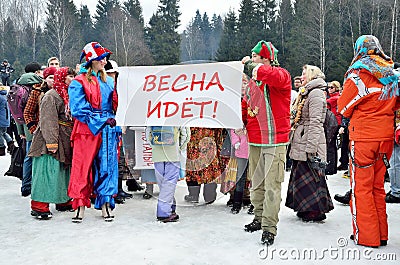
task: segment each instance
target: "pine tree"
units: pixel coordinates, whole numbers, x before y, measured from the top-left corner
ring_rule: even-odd
[[[164,64],[168,65],[178,63],[179,61],[180,49],[180,36],[176,30],[179,26],[180,21],[179,18],[180,14],[178,4],[179,0],[161,0],[156,13],[150,18],[148,30],[147,31],[147,39],[149,47],[156,64],[159,65]]]
[[[212,18],[211,27],[212,29],[211,33],[210,44],[211,56],[212,60],[215,60],[217,51],[220,43],[223,32],[224,27],[222,19],[220,15],[217,16],[215,13]]]
[[[287,55],[286,53],[289,39],[290,30],[293,24],[294,12],[291,4],[291,0],[282,0],[281,2],[275,22],[275,29],[270,30],[276,30],[272,34],[272,36],[275,36],[274,41],[274,46],[278,48],[279,52],[279,56],[278,58],[281,65],[285,67],[286,63]]]
[[[137,20],[142,26],[143,28],[144,24],[144,20],[141,6],[139,0],[129,0],[123,3],[123,10],[133,18]]]
[[[258,11],[257,13],[257,6],[254,0],[242,0],[240,6],[239,12],[238,27],[238,35],[239,39],[237,39],[239,46],[239,51],[243,54],[241,55],[248,54],[255,45],[256,45],[258,41],[262,39],[264,35],[263,32],[263,24]]]
[[[96,12],[94,17],[95,21],[94,25],[95,31],[96,37],[97,35],[97,41],[105,45],[106,43],[108,44],[113,43],[111,42],[109,33],[110,27],[110,15],[113,11],[114,8],[118,6],[119,8],[119,4],[118,0],[99,0],[96,6]]]
[[[211,51],[210,47],[211,35],[211,27],[207,13],[205,12],[203,15],[200,27],[201,31],[202,43],[203,44],[201,48],[201,59],[205,60],[209,60],[212,59]]]
[[[223,32],[219,46],[216,56],[216,61],[228,61],[241,60],[240,56],[242,56],[242,52],[239,53],[238,44],[240,40],[238,39],[237,22],[237,18],[235,12],[232,10],[230,10],[224,20],[224,25]]]
[[[82,42],[81,40],[81,46],[85,45],[85,44],[96,40],[96,35],[94,31],[94,27],[89,10],[87,6],[88,5],[82,5],[79,11],[79,24]]]
[[[16,32],[13,20],[9,17],[5,20],[5,24],[3,36],[3,40],[6,46],[6,48],[4,51],[4,58],[8,58],[8,61],[13,62],[16,60],[17,50],[18,46],[14,45],[13,45]]]
[[[191,21],[182,35],[182,40],[181,44],[182,46],[181,61],[201,60],[206,58],[203,58],[203,52],[206,46],[204,42],[201,29],[202,25],[202,18],[199,10],[197,10],[195,17]]]
[[[47,16],[47,20],[45,25],[46,41],[47,46],[52,56],[57,56],[59,59],[62,65],[75,65],[76,59],[79,58],[79,52],[82,47],[78,47],[80,36],[75,32],[79,32],[78,27],[78,19],[77,10],[72,0],[48,0]]]

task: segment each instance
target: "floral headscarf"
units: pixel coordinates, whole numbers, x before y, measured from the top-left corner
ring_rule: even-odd
[[[58,93],[63,100],[65,105],[65,109],[66,115],[68,119],[72,120],[69,107],[69,103],[68,86],[65,82],[68,74],[68,67],[61,67],[55,72],[54,77],[53,89]]]
[[[394,64],[391,58],[384,53],[378,39],[372,35],[363,35],[358,38],[354,45],[355,55],[345,75],[345,82],[349,74],[357,70],[365,69],[377,78],[382,85],[384,86],[382,92],[381,99],[386,99],[395,96],[399,96],[400,94],[398,83],[399,81],[399,77],[393,70],[393,66]]]

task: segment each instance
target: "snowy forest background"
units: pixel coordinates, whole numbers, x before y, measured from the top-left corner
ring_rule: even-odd
[[[293,76],[301,74],[301,65],[310,64],[319,66],[327,76],[327,80],[343,80],[343,75],[353,56],[353,43],[361,34],[372,34],[378,37],[385,52],[395,60],[399,61],[399,0],[242,0],[239,10],[230,10],[225,16],[196,12],[183,32],[177,32],[180,22],[179,0],[159,0],[158,8],[148,23],[144,21],[140,2],[146,0],[99,0],[93,17],[90,13],[88,7],[84,5],[77,7],[72,0],[8,0],[0,2],[0,59],[7,58],[13,65],[16,70],[15,77],[22,73],[24,65],[34,60],[43,63],[51,56],[59,57],[63,65],[73,66],[78,62],[82,47],[88,42],[97,41],[114,52],[113,57],[120,65],[169,65],[191,60],[207,60],[224,61],[239,60],[250,53],[251,48],[261,39],[271,41],[279,50],[278,58],[282,66],[289,70]]]

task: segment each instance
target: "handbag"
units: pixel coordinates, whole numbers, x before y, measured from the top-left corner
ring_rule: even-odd
[[[224,194],[228,193],[228,192],[234,188],[235,188],[236,182],[237,173],[237,169],[238,163],[237,165],[237,160],[235,157],[231,157],[227,165],[225,175],[223,180],[221,184],[221,188],[220,191]]]
[[[14,149],[11,155],[11,162],[10,166],[8,170],[4,175],[7,176],[13,176],[18,178],[22,180],[23,176],[23,167],[24,161],[26,154],[25,148],[26,144],[25,139],[21,139],[21,141],[18,145],[18,147],[14,148]]]

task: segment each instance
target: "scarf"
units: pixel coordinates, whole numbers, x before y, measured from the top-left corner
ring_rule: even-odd
[[[70,112],[69,103],[68,86],[65,82],[68,74],[68,67],[61,67],[55,72],[54,77],[53,89],[58,93],[63,100],[63,101],[65,105],[65,114],[68,120],[72,120],[72,117]]]
[[[379,99],[386,99],[391,97],[400,95],[399,84],[399,76],[393,70],[394,63],[391,58],[384,53],[379,41],[375,36],[369,35],[363,35],[356,40],[354,47],[355,55],[345,75],[345,82],[350,74],[361,69],[365,69],[378,79],[383,86],[382,94]]]

